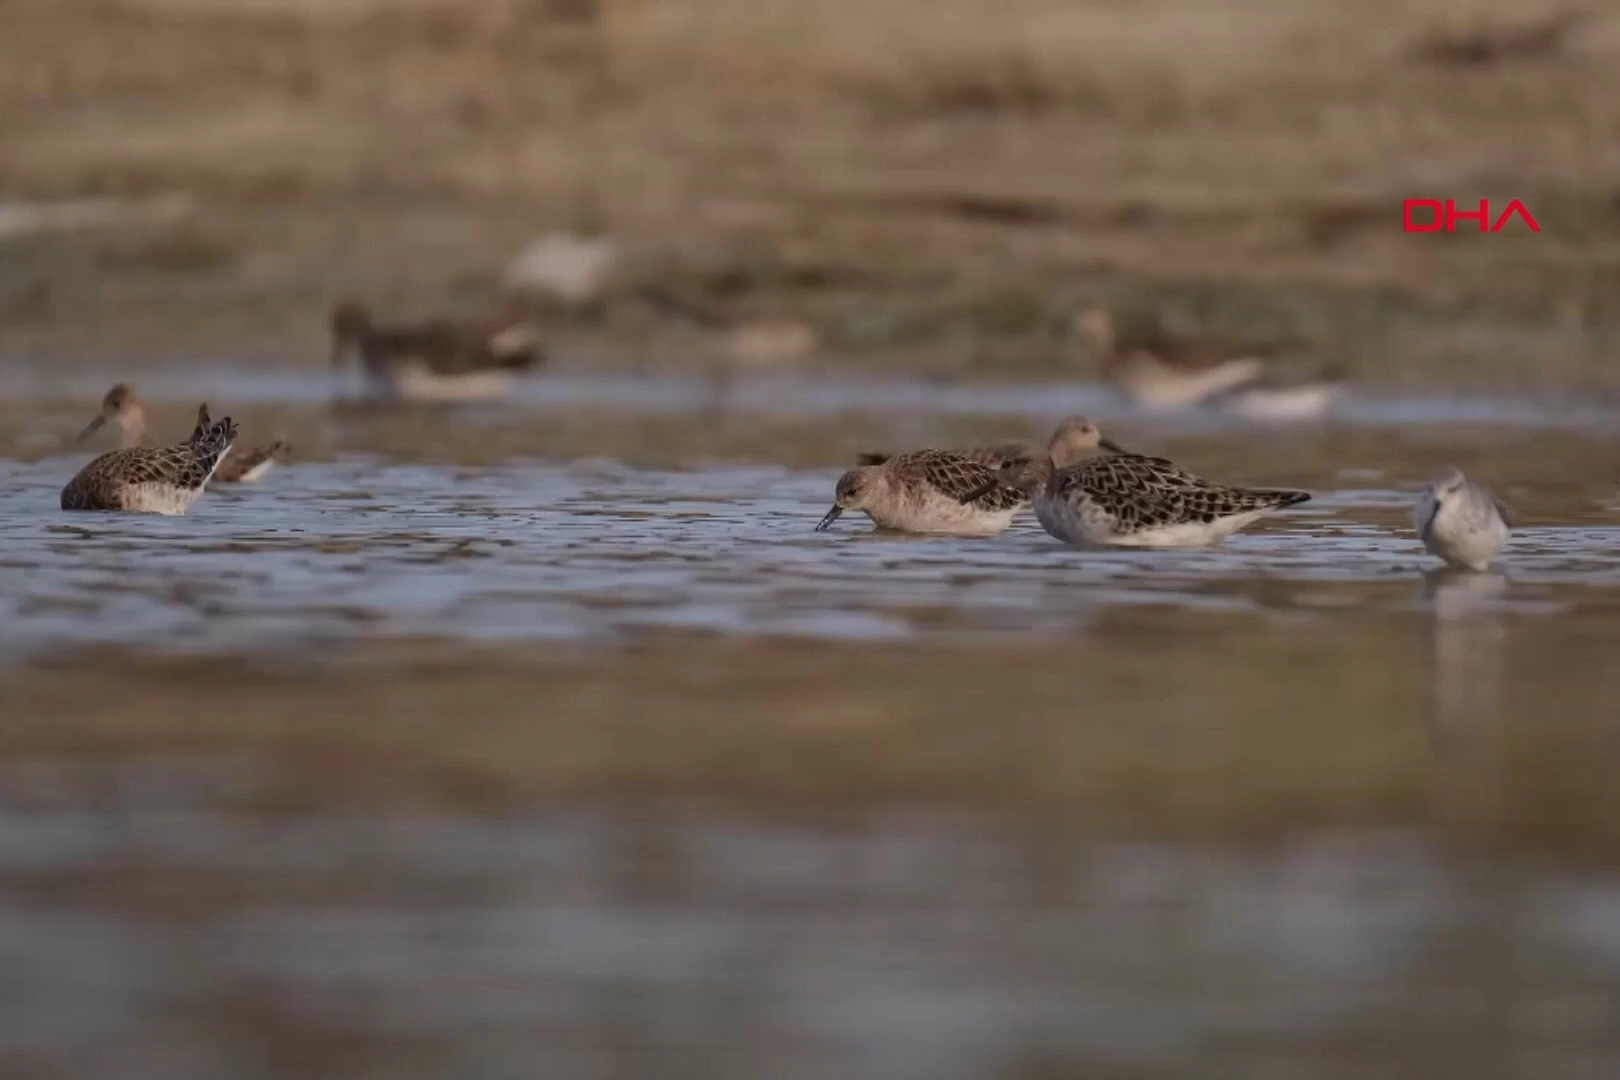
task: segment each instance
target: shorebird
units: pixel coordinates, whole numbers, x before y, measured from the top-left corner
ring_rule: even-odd
[[[866,462],[843,474],[837,484],[834,506],[815,528],[824,531],[846,510],[862,510],[880,527],[912,532],[987,537],[1004,531],[1028,498],[1022,492],[998,482],[996,468],[1008,462],[1026,462],[1032,453],[1051,451],[1067,462],[1099,449],[1120,453],[1119,448],[1101,437],[1085,418],[1071,417],[1062,422],[1045,449],[1023,442],[954,450],[927,449],[891,455],[865,454]]]
[[[61,492],[60,508],[70,511],[125,511],[183,515],[196,500],[237,437],[237,426],[228,416],[214,424],[199,424],[185,444],[161,448],[137,447],[112,450],[91,461],[71,479]]]
[[[1119,452],[1095,454],[1073,463],[1077,451],[1103,444],[1095,426],[1072,424],[1070,432],[1058,432],[1049,451],[1025,461],[1009,463],[996,472],[995,484],[1017,488],[1030,496],[1039,523],[1053,537],[1078,546],[1193,547],[1213,545],[1272,511],[1307,501],[1311,496],[1298,491],[1245,489],[1214,484],[1162,458]],[[977,498],[988,485],[965,492],[963,500]]]
[[[479,323],[434,319],[415,324],[386,326],[375,323],[367,309],[354,300],[338,303],[330,313],[331,365],[335,373],[351,360],[359,363],[370,394],[383,399],[438,402],[479,400],[499,395],[510,388],[512,375],[545,362],[537,328],[525,319],[508,319]]]
[[[231,452],[219,466],[213,479],[217,483],[255,483],[277,465],[285,461],[291,450],[290,444],[282,439],[243,453]]]
[[[947,450],[920,450],[896,454],[880,464],[859,466],[844,473],[836,484],[834,505],[816,526],[816,531],[826,530],[845,510],[863,510],[878,527],[910,532],[965,536],[992,536],[1004,531],[1027,500],[1021,492],[999,483],[993,470],[962,455]]]
[[[122,449],[150,445],[143,404],[131,386],[126,383],[118,383],[109,389],[102,399],[99,412],[79,434],[75,441],[82,443],[96,433],[110,421],[119,429],[119,444]]]
[[[1509,511],[1484,485],[1469,480],[1455,466],[1445,466],[1437,472],[1419,497],[1413,514],[1414,527],[1427,550],[1452,567],[1484,572],[1506,545],[1513,522]]]
[[[147,425],[144,404],[131,385],[119,382],[104,395],[99,413],[76,438],[82,443],[111,421],[119,430],[119,446],[124,449],[152,446],[152,439]],[[284,441],[279,440],[242,453],[229,454],[219,465],[213,478],[216,483],[255,482],[286,456],[291,447]],[[208,427],[207,408],[205,403],[199,410],[199,426]]]
[[[1206,404],[1255,420],[1311,419],[1325,414],[1342,391],[1343,373],[1331,367],[1311,376],[1286,376],[1267,373],[1267,365],[1275,356],[1274,346],[1231,342],[1208,337],[1174,336],[1161,332],[1125,337],[1118,335],[1110,311],[1096,306],[1080,314],[1076,324],[1100,357],[1105,376],[1130,400],[1142,408],[1170,410]]]

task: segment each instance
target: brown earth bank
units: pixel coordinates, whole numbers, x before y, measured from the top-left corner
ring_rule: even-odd
[[[606,290],[586,304],[526,299],[544,314],[567,364],[593,369],[702,363],[716,350],[711,332],[644,301],[650,284],[736,320],[789,317],[816,328],[825,361],[952,375],[1089,372],[1072,315],[1095,300],[1115,305],[1123,318],[1280,341],[1292,366],[1338,361],[1372,381],[1614,386],[1620,268],[1620,13],[1514,0],[1247,3],[904,0],[859,6],[843,0],[342,0],[0,0],[0,352],[46,366],[84,364],[88,357],[231,356],[292,368],[321,362],[326,305],[352,292],[399,316],[501,304],[503,267],[533,237],[562,231],[611,238],[620,256]],[[1543,230],[1443,236],[1402,233],[1403,199],[1523,200]]]

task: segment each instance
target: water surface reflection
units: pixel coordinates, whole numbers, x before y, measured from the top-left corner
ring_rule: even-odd
[[[233,1075],[232,1056],[251,1051],[310,1070],[366,1063],[393,1076],[530,1075],[669,1075],[1024,1077],[1083,1069],[1170,1076],[1348,1068],[1369,1058],[1454,1071],[1490,1060],[1485,1047],[1512,1047],[1538,1061],[1537,1075],[1600,1075],[1620,1062],[1613,990],[1620,987],[1620,879],[1446,852],[1417,832],[1316,831],[1266,848],[1194,847],[1100,839],[1078,822],[1042,825],[991,816],[895,810],[821,824],[752,818],[684,802],[555,805],[493,818],[381,815],[272,816],[224,804],[279,782],[273,771],[196,760],[97,767],[60,761],[10,762],[0,773],[0,986],[11,1005],[0,1018],[0,1061],[99,1076],[113,1056],[129,1064],[118,1076]]]

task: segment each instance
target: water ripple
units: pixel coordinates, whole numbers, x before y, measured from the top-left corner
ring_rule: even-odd
[[[827,534],[811,531],[829,498],[833,474],[766,467],[654,473],[592,463],[475,468],[396,464],[357,456],[332,463],[296,464],[259,487],[215,490],[185,518],[61,514],[55,506],[64,462],[0,465],[0,645],[16,654],[69,643],[112,642],[191,651],[364,635],[442,635],[472,639],[589,638],[651,627],[739,634],[888,639],[925,634],[1078,632],[1108,608],[1148,604],[1199,610],[1321,609],[1412,604],[1413,591],[1386,586],[1416,579],[1425,562],[1415,539],[1383,519],[1411,496],[1393,491],[1331,493],[1265,531],[1240,534],[1221,549],[1163,552],[1070,550],[1050,540],[1027,515],[993,542],[877,534],[856,517]],[[1515,536],[1504,608],[1552,599],[1603,605],[1620,585],[1620,527],[1583,524],[1524,528]]]

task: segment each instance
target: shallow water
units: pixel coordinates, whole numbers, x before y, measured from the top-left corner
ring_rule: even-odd
[[[1220,850],[1141,842],[1098,842],[1061,827],[1036,830],[968,815],[888,811],[842,827],[739,821],[697,805],[536,807],[484,822],[409,814],[266,818],[219,804],[271,791],[286,778],[241,761],[197,759],[186,762],[131,761],[112,770],[61,760],[0,767],[0,871],[8,898],[0,908],[0,1059],[73,1075],[107,1074],[115,1047],[121,1078],[212,1074],[251,1059],[282,1075],[492,1076],[721,1075],[1021,1078],[1095,1071],[1108,1075],[1432,1075],[1431,1068],[1497,1076],[1495,1057],[1509,1050],[1530,1076],[1598,1076],[1620,1065],[1620,1030],[1602,988],[1620,984],[1620,884],[1565,870],[1504,867],[1445,853],[1416,833],[1320,832],[1269,850]]]
[[[53,503],[72,461],[0,462],[0,644],[13,658],[74,643],[119,643],[186,651],[305,645],[333,637],[408,635],[489,640],[588,638],[644,627],[875,640],[974,634],[1078,631],[1105,607],[1147,605],[1196,611],[1411,609],[1414,592],[1391,587],[1435,568],[1404,524],[1412,494],[1377,486],[1322,491],[1312,502],[1208,551],[1079,552],[1058,545],[1026,514],[995,540],[925,538],[876,532],[862,515],[848,515],[826,533],[813,532],[838,472],[761,467],[654,473],[602,462],[488,467],[401,465],[359,457],[284,467],[258,485],[213,489],[185,518],[60,513]],[[1620,609],[1620,517],[1582,506],[1564,524],[1528,525],[1515,533],[1505,589],[1491,602],[1503,612],[1547,616],[1560,612]]]
[[[500,406],[346,420],[325,410],[325,383],[223,373],[186,384],[141,380],[178,417],[197,393],[244,407],[250,432],[287,424],[303,450],[259,485],[211,490],[185,518],[60,513],[57,492],[90,451],[61,449],[86,407],[53,397],[20,415],[0,468],[0,993],[0,1065],[34,1075],[277,1075],[505,1076],[653,1075],[894,1077],[1611,1075],[1620,1064],[1620,797],[1620,669],[1620,510],[1606,462],[1620,424],[1600,407],[1385,399],[1356,404],[1325,428],[1255,429],[1216,417],[1148,418],[1112,407],[1098,391],[754,381],[720,414],[695,383],[552,381]],[[1051,541],[1027,515],[993,541],[886,536],[855,514],[816,534],[849,445],[1021,435],[1076,407],[1095,412],[1112,435],[1229,481],[1311,489],[1314,499],[1210,551],[1079,552]],[[1440,459],[1493,481],[1522,519],[1500,574],[1445,574],[1423,555],[1407,520],[1417,484]]]

